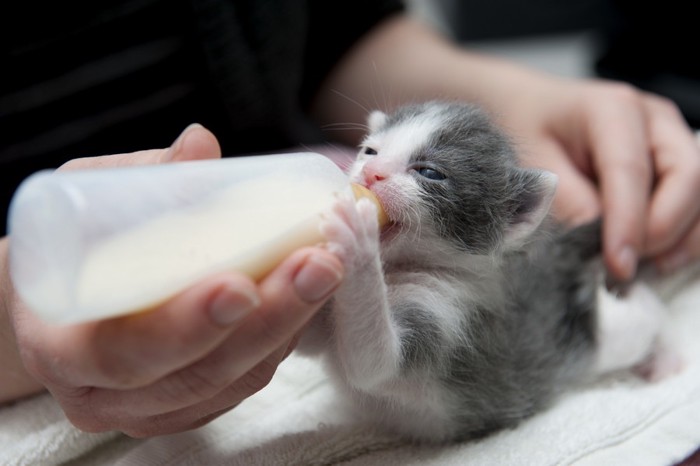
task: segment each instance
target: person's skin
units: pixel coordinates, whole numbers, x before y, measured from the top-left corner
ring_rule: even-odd
[[[604,251],[608,268],[619,282],[634,277],[639,258],[650,258],[665,272],[677,268],[700,256],[700,151],[696,140],[674,104],[667,100],[641,92],[625,84],[593,80],[559,78],[501,60],[472,53],[446,40],[418,21],[399,15],[369,34],[334,70],[319,93],[313,109],[319,120],[334,128],[348,122],[360,122],[369,108],[388,110],[405,101],[438,98],[458,99],[478,103],[490,111],[512,136],[526,164],[551,170],[560,177],[554,205],[555,214],[562,220],[576,225],[602,214],[604,224]],[[354,144],[360,136],[359,131],[349,130],[338,134]]]
[[[576,223],[603,214],[605,254],[610,270],[621,280],[632,278],[639,257],[650,257],[670,267],[700,255],[700,206],[694,201],[700,193],[700,155],[692,135],[671,103],[620,84],[557,78],[459,49],[414,20],[398,16],[377,26],[339,62],[318,93],[311,111],[321,125],[353,127],[364,123],[368,108],[389,110],[404,101],[447,98],[478,102],[495,114],[524,152],[527,163],[553,170],[561,178],[554,209],[561,219]],[[0,321],[0,361],[5,372],[15,374],[9,382],[0,382],[0,400],[8,400],[49,388],[74,424],[88,431],[119,430],[138,437],[182,431],[206,423],[264,386],[304,325],[338,284],[343,272],[336,258],[321,248],[299,250],[257,286],[242,276],[227,274],[209,278],[157,310],[137,316],[72,327],[53,328],[37,321],[14,296],[6,271],[0,275],[2,289]],[[218,146],[212,135],[196,126],[170,150],[74,161],[66,167],[160,162],[165,156],[175,160],[220,156]],[[357,144],[361,133],[350,131],[337,134],[350,144]],[[239,317],[228,325],[216,324],[212,317],[218,315]],[[0,263],[6,264],[7,239],[0,243]],[[312,283],[320,287],[308,295]]]
[[[222,273],[202,281],[158,308],[141,314],[92,323],[62,327],[47,325],[27,310],[13,292],[7,271],[7,241],[6,237],[1,243],[0,256],[3,266],[2,281],[0,361],[3,373],[0,389],[0,400],[7,401],[48,389],[59,403],[72,423],[86,431],[120,430],[131,436],[140,437],[183,431],[207,423],[266,385],[280,362],[292,348],[297,334],[342,280],[342,266],[337,258],[322,248],[307,248],[294,253],[257,285],[241,274]],[[220,157],[218,144],[212,133],[196,125],[187,129],[170,150],[155,150],[123,155],[74,160],[61,169],[169,162]]]

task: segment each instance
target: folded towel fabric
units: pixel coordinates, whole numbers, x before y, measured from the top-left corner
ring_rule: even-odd
[[[194,431],[144,440],[129,439],[116,433],[88,434],[73,428],[50,396],[43,395],[0,409],[0,465],[51,465],[71,461],[72,465],[118,465],[122,466],[155,465],[313,465],[342,463],[349,465],[572,465],[668,465],[682,460],[700,446],[700,279],[678,291],[672,290],[673,296],[669,301],[673,341],[685,364],[684,372],[656,383],[648,383],[628,374],[612,377],[567,393],[554,406],[528,420],[515,429],[503,431],[479,441],[445,446],[417,446],[350,421],[343,409],[343,405],[321,368],[315,361],[292,355],[282,364],[270,385],[235,409],[208,425]]]

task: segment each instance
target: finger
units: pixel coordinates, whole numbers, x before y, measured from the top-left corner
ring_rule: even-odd
[[[647,225],[647,241],[645,253],[652,256],[665,252],[677,244],[698,221],[700,214],[700,203],[696,202],[700,195],[700,148],[695,137],[689,129],[675,105],[654,96],[649,96],[645,101],[650,117],[650,133],[653,150],[657,183],[652,198],[649,219]]]
[[[590,115],[588,133],[596,171],[599,180],[603,211],[603,233],[604,255],[609,271],[619,280],[630,280],[635,274],[639,255],[643,249],[645,238],[648,202],[652,178],[652,170],[646,133],[646,122],[640,100],[637,93],[625,87],[619,90],[609,99],[599,101],[589,109]]]
[[[216,159],[221,157],[221,149],[217,139],[211,132],[199,124],[195,123],[187,127],[166,152],[163,156],[162,162],[170,162],[190,160]]]
[[[286,345],[283,345],[241,377],[212,397],[203,398],[203,401],[172,410],[158,411],[153,403],[142,402],[147,395],[143,394],[137,397],[140,402],[134,405],[128,402],[141,391],[131,392],[125,397],[124,392],[108,390],[94,390],[86,397],[90,399],[83,402],[83,409],[75,410],[67,409],[67,416],[74,425],[82,430],[90,432],[101,432],[109,430],[118,430],[132,437],[141,438],[174,433],[196,428],[207,423],[228,411],[250,396],[267,386],[287,351]],[[164,408],[166,404],[158,403],[158,408]],[[84,406],[91,406],[85,410]]]
[[[555,141],[549,141],[538,146],[535,157],[531,160],[526,160],[526,164],[555,173],[558,177],[557,191],[553,203],[553,213],[558,220],[570,226],[576,226],[592,220],[600,215],[600,203],[596,188],[591,180],[584,176],[580,170],[572,163],[571,159]]]
[[[254,284],[249,278],[235,274],[221,274],[205,280],[172,299],[157,309],[142,313],[69,328],[62,332],[49,333],[45,344],[50,348],[56,348],[61,357],[63,367],[45,369],[49,373],[59,370],[71,386],[86,386],[121,389],[145,386],[169,373],[187,366],[209,352],[228,336],[233,328],[260,305],[261,299]]]
[[[70,170],[108,168],[156,164],[161,162],[168,150],[169,149],[152,149],[150,150],[145,150],[124,154],[106,155],[100,156],[79,158],[68,161],[58,168],[59,171]]]
[[[673,273],[695,261],[700,260],[700,223],[696,223],[674,247],[658,256],[654,260],[655,265],[662,273],[667,274]]]
[[[144,150],[131,153],[80,158],[71,160],[59,168],[59,170],[67,170],[93,168],[123,167],[137,165],[148,165],[168,162],[220,158],[221,150],[216,137],[209,131],[198,124],[192,124],[183,131],[169,148]]]
[[[337,258],[323,249],[309,248],[296,252],[260,283],[259,290],[263,304],[254,312],[248,315],[226,340],[204,358],[185,368],[169,375],[150,386],[138,390],[100,395],[102,399],[101,405],[119,405],[131,407],[133,413],[163,413],[185,408],[214,397],[246,374],[280,348],[286,349],[297,334],[338,285],[342,277],[342,267]]]

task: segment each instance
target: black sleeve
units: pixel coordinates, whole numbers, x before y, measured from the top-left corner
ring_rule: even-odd
[[[17,3],[10,15],[0,16],[0,55],[7,72],[0,74],[0,172],[4,178],[0,190],[0,234],[4,234],[8,203],[19,182],[40,168],[54,168],[73,158],[130,152],[135,150],[168,146],[188,123],[200,122],[216,133],[225,155],[276,150],[304,143],[318,142],[319,134],[304,112],[320,83],[352,44],[388,15],[403,9],[399,0],[357,0],[345,2],[324,0],[206,0],[137,0],[70,1],[71,9],[63,5],[44,8],[38,17],[32,4]]]
[[[388,17],[404,10],[403,2],[399,0],[357,0],[344,2],[323,0],[309,0],[309,34],[307,42],[305,61],[305,76],[302,94],[304,104],[308,105],[318,87],[333,67],[360,38],[375,26]]]

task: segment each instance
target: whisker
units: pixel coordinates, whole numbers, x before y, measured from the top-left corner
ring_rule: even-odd
[[[369,113],[370,111],[367,107],[363,105],[358,101],[337,90],[333,89],[332,92],[339,96],[356,105],[360,108],[366,113]]]
[[[321,129],[330,131],[337,130],[343,131],[344,130],[361,130],[365,132],[369,131],[369,127],[365,124],[350,122],[346,123],[331,123],[321,126]]]

